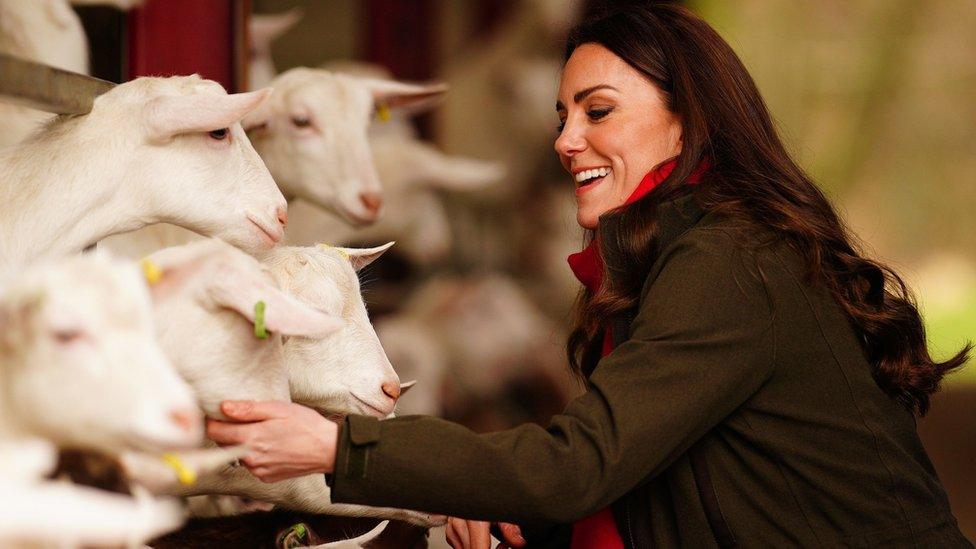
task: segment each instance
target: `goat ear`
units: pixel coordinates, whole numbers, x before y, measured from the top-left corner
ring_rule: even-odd
[[[203,263],[214,254],[218,253],[226,244],[216,238],[213,238],[189,245],[172,247],[159,250],[139,261],[139,265],[148,284],[151,297],[154,302],[166,298],[189,279],[195,276]]]
[[[393,246],[395,242],[388,242],[387,244],[372,248],[337,248],[347,255],[355,271],[358,271],[370,264],[382,255],[386,251]]]
[[[150,138],[159,141],[164,141],[180,134],[195,132],[207,132],[226,128],[241,120],[249,113],[261,106],[271,95],[271,87],[252,92],[226,95],[195,94],[183,96],[169,96],[153,99],[145,107],[145,120]]]
[[[341,319],[308,306],[269,283],[249,273],[230,267],[222,267],[218,269],[209,293],[212,298],[219,305],[233,310],[253,323],[257,319],[256,304],[260,301],[264,302],[264,324],[268,331],[288,336],[322,337],[338,330],[342,325]]]
[[[481,160],[460,156],[449,155],[426,143],[416,140],[398,140],[396,144],[398,157],[404,157],[405,165],[414,167],[417,176],[417,181],[434,188],[455,191],[471,191],[484,188],[502,179],[506,173],[504,163]]]
[[[372,78],[361,78],[360,80],[369,90],[376,105],[383,105],[388,108],[404,111],[411,115],[418,114],[429,110],[439,104],[448,90],[448,84],[440,82],[424,84],[412,84],[391,80]]]
[[[241,121],[242,126],[245,131],[250,131],[265,127],[269,124],[273,113],[271,103],[265,102],[246,115]]]
[[[405,382],[400,384],[400,398],[409,390],[417,384],[417,380],[413,380]]]
[[[273,42],[288,31],[304,17],[304,10],[300,7],[296,7],[287,11],[274,14],[256,14],[251,16],[248,25],[252,45],[258,48],[266,49]]]

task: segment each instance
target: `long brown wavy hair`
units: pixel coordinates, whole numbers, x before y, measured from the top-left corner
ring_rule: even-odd
[[[767,108],[753,80],[730,46],[704,21],[683,7],[667,4],[645,2],[614,8],[581,24],[568,35],[566,59],[583,43],[601,44],[648,78],[660,91],[669,110],[679,116],[683,126],[682,147],[675,169],[665,181],[642,199],[601,216],[597,233],[605,267],[602,287],[596,295],[584,290],[577,299],[574,327],[566,345],[572,370],[585,380],[598,362],[605,330],[614,320],[630,314],[638,304],[640,290],[657,254],[657,204],[693,192],[703,209],[763,228],[785,242],[805,261],[808,283],[824,285],[833,295],[858,335],[878,386],[918,415],[927,413],[930,394],[936,391],[944,374],[966,363],[971,343],[945,362],[934,361],[928,350],[923,323],[911,292],[901,278],[887,266],[866,257],[823,193],[791,158],[777,134]],[[696,185],[682,185],[705,158],[711,166],[703,182]]]

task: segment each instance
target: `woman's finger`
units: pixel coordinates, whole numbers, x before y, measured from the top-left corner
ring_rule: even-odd
[[[248,430],[239,424],[225,422],[212,419],[207,419],[206,428],[206,436],[220,445],[237,445],[246,444],[248,440]]]
[[[245,422],[264,421],[262,420],[281,418],[285,417],[291,413],[292,403],[277,401],[242,401],[226,400],[221,403],[221,411],[229,418],[236,421]]]
[[[448,526],[447,530],[448,534],[448,540],[453,549],[467,549],[467,523],[462,519],[451,517],[448,520]]]
[[[502,534],[501,540],[513,548],[520,548],[524,547],[528,544],[522,535],[520,527],[514,524],[501,522],[503,523],[498,523],[498,528]]]
[[[470,549],[491,549],[491,537],[489,531],[489,522],[467,520]]]
[[[460,549],[460,543],[456,533],[453,528],[453,527],[449,521],[445,529],[445,537],[448,544],[454,549]]]

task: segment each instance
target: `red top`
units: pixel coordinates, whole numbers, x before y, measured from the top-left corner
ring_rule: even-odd
[[[573,524],[571,549],[623,549],[623,543],[616,526],[611,508],[608,507]],[[569,256],[567,260],[574,274],[591,293],[596,294],[602,286],[603,272],[603,263],[598,244],[598,239],[594,239],[584,250]],[[660,165],[646,175],[625,202],[625,205],[633,203],[646,195],[669,176],[677,164],[677,160],[671,160]],[[606,329],[601,357],[608,355],[613,349],[612,333]],[[704,164],[689,177],[689,183],[696,183],[708,166]]]

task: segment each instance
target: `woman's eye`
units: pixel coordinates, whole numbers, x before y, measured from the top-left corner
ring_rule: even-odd
[[[603,108],[601,109],[592,109],[587,112],[588,117],[592,120],[599,120],[603,118],[612,112],[613,108]]]
[[[560,122],[557,126],[557,133],[562,133],[565,127],[565,121],[560,121]]]
[[[311,126],[311,121],[309,117],[305,116],[293,116],[291,119],[292,124],[296,127],[303,128]]]
[[[222,140],[226,139],[229,134],[229,128],[223,128],[215,130],[209,132],[210,137],[216,140]]]

